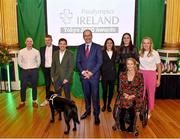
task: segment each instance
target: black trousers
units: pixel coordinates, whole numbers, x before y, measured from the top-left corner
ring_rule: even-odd
[[[26,101],[26,90],[28,83],[30,83],[32,87],[32,99],[35,101],[37,98],[37,89],[38,73],[38,69],[36,68],[34,69],[22,69],[21,72],[21,92],[20,90],[21,97],[21,101],[24,102]]]
[[[134,123],[135,117],[135,111],[134,107],[131,107],[127,109],[126,108],[122,108],[120,114],[120,126],[121,130],[124,130],[125,128],[125,120],[126,112],[128,112],[130,120],[129,127],[128,128],[132,130],[133,130]]]
[[[106,107],[107,99],[107,95],[108,97],[108,106],[110,106],[112,99],[114,91],[114,82],[116,81],[112,80],[102,80],[102,84],[103,94],[103,102],[105,107]]]
[[[51,77],[51,68],[43,68],[43,70],[45,81],[46,95],[46,100],[48,100],[50,96],[50,87],[52,82]]]

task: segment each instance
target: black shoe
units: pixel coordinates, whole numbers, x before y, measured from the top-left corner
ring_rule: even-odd
[[[120,130],[122,131],[126,131],[124,119],[122,118],[120,118]]]
[[[110,106],[108,106],[107,109],[108,112],[111,112],[112,110]]]
[[[98,116],[95,116],[95,125],[99,125],[100,124],[100,120]]]
[[[129,126],[126,131],[132,133],[133,131],[133,127],[131,126]]]
[[[102,110],[103,113],[106,109],[106,107],[104,105],[101,110]]]
[[[81,120],[86,118],[87,116],[91,114],[91,111],[87,112],[85,112],[80,118]]]
[[[120,126],[120,129],[122,132],[127,131],[125,128],[121,128]]]

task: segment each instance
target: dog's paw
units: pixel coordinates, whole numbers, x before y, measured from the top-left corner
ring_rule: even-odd
[[[76,131],[78,129],[75,127],[74,126],[73,131]]]
[[[69,131],[64,131],[64,134],[69,134]]]
[[[50,120],[50,123],[54,123],[56,121],[54,120]]]

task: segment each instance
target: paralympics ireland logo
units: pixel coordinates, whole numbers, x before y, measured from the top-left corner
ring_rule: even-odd
[[[71,13],[70,9],[64,9],[63,12],[60,13],[60,17],[63,23],[66,24],[70,24],[73,16],[72,11]]]

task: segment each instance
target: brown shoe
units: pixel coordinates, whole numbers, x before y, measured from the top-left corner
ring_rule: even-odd
[[[33,102],[33,106],[34,108],[38,108],[38,106],[37,102]]]
[[[18,105],[19,106],[15,108],[18,110],[24,107],[25,105],[25,103],[21,103]]]

